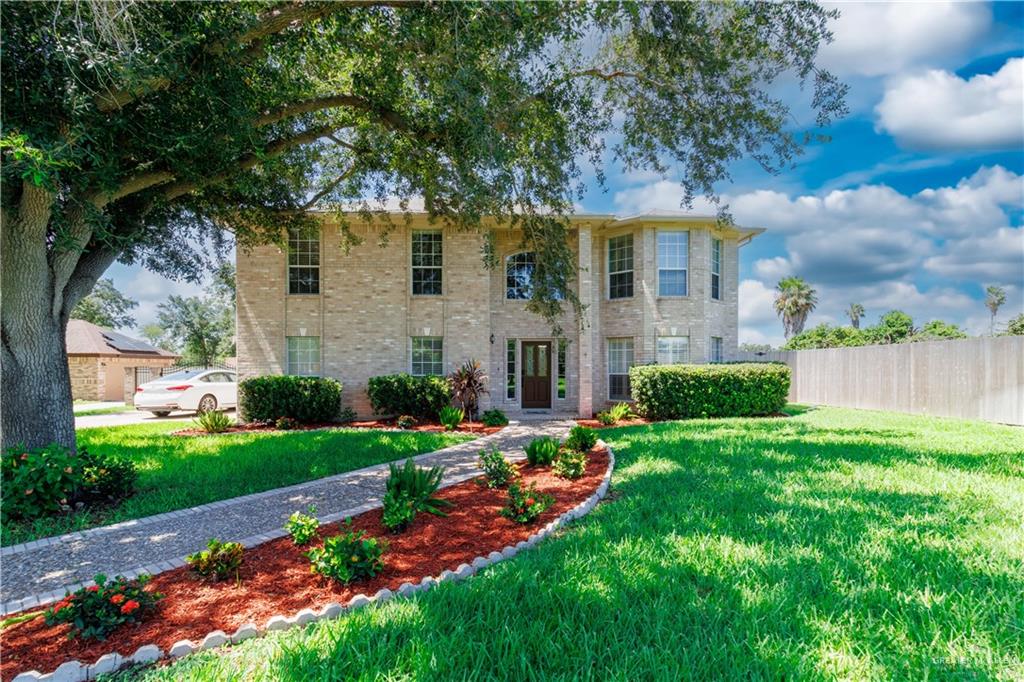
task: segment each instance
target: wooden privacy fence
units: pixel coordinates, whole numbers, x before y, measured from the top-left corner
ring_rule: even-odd
[[[745,361],[781,361],[790,366],[793,374],[789,397],[791,402],[949,416],[1024,426],[1024,336],[997,337],[843,348],[769,352],[764,354],[738,353],[734,359]]]

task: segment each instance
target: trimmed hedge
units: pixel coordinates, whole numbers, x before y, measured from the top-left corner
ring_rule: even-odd
[[[373,377],[368,380],[367,392],[372,408],[377,415],[409,415],[419,418],[433,420],[438,419],[440,411],[451,404],[452,396],[449,384],[443,377],[433,376],[416,377],[405,373]]]
[[[791,375],[790,368],[783,363],[737,363],[733,364],[637,366],[630,369],[630,380],[635,407],[640,414],[649,419],[670,419],[720,417],[733,417],[774,414],[786,405]]]
[[[284,416],[303,423],[331,422],[338,417],[341,407],[342,383],[330,378],[283,375],[271,375],[250,378],[238,383],[240,418],[246,422],[275,422]]]

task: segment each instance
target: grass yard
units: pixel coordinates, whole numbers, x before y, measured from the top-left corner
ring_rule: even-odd
[[[123,455],[135,461],[139,468],[138,493],[114,508],[3,526],[3,546],[91,527],[188,507],[293,484],[430,451],[470,439],[464,434],[452,434],[343,429],[281,433],[250,433],[192,437],[172,436],[168,433],[189,426],[183,421],[83,429],[78,430],[78,445],[93,451]]]
[[[611,500],[555,538],[462,584],[443,584],[440,589],[299,630],[275,634],[228,649],[189,656],[175,665],[123,674],[126,678],[150,680],[512,679],[599,680],[698,679],[1021,680],[1024,672],[1024,429],[925,417],[826,408],[806,411],[790,419],[691,421],[604,431],[618,455]]]
[[[74,417],[80,417],[127,413],[136,411],[134,407],[123,405],[112,406],[91,408],[85,407],[74,411]]]

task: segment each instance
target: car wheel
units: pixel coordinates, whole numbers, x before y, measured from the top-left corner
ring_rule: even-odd
[[[162,418],[167,417],[170,413],[170,411],[155,411],[151,413],[158,418]]]
[[[217,409],[217,400],[213,395],[207,394],[202,397],[199,402],[196,410],[199,415],[207,412],[211,412]]]

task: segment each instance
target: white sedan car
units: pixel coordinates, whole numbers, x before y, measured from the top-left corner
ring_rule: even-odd
[[[235,372],[221,369],[200,369],[176,372],[138,386],[135,394],[134,403],[137,410],[150,412],[159,417],[167,416],[171,411],[192,411],[199,413],[237,407],[237,385]]]

